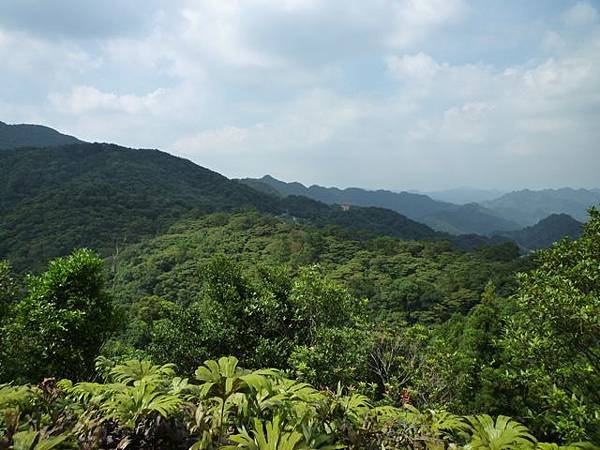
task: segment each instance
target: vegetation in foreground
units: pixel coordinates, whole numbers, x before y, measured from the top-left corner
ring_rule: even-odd
[[[395,317],[376,317],[365,303],[316,267],[308,266],[290,274],[278,266],[255,268],[252,279],[233,261],[218,256],[203,267],[197,298],[187,304],[152,296],[131,304],[116,304],[105,286],[103,263],[92,251],[81,250],[52,262],[46,272],[20,283],[5,262],[0,265],[0,382],[7,383],[0,388],[0,447],[17,449],[74,448],[227,448],[288,449],[311,448],[561,448],[594,448],[592,444],[574,444],[581,441],[600,442],[599,358],[600,350],[600,213],[594,210],[580,240],[565,240],[536,256],[536,268],[519,276],[519,284],[513,295],[503,296],[489,283],[477,304],[440,323],[409,322],[401,309]],[[173,283],[185,273],[169,273]]]
[[[442,410],[419,411],[407,402],[403,407],[373,404],[367,397],[351,390],[320,391],[305,383],[286,378],[281,372],[271,369],[249,371],[241,369],[235,357],[222,357],[218,361],[208,360],[196,370],[191,379],[176,376],[173,365],[153,365],[149,362],[133,360],[117,365],[103,357],[97,360],[98,375],[103,382],[83,382],[74,384],[67,380],[44,379],[38,386],[0,386],[0,408],[3,412],[1,448],[30,449],[76,448],[235,449],[285,450],[304,449],[447,449],[594,449],[593,444],[577,443],[565,446],[538,442],[525,426],[505,416],[494,418],[487,415],[460,417]]]

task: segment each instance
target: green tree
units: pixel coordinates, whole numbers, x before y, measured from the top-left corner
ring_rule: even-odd
[[[600,441],[600,331],[600,212],[591,208],[589,222],[585,225],[583,234],[577,241],[563,240],[538,255],[539,267],[530,273],[520,275],[520,286],[516,299],[517,312],[509,319],[504,344],[511,357],[512,370],[509,374],[516,385],[520,384],[527,403],[532,410],[542,412],[532,417],[536,424],[548,433],[555,430],[565,439],[589,439]]]
[[[9,310],[10,305],[16,300],[17,292],[17,283],[14,277],[10,264],[6,261],[0,261],[0,321],[5,318]]]
[[[31,276],[28,280],[28,294],[11,308],[11,321],[4,323],[1,332],[3,339],[1,359],[7,375],[12,380],[38,381],[49,374],[56,377],[86,378],[93,373],[95,358],[110,332],[117,326],[115,310],[111,299],[104,289],[103,261],[93,252],[83,248],[64,258],[58,258],[50,263],[47,271],[39,276]]]

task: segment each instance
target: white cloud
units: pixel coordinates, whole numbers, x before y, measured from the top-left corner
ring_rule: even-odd
[[[404,0],[392,4],[393,17],[395,18],[395,26],[387,40],[390,45],[394,47],[403,48],[415,43],[425,36],[433,29],[448,22],[455,21],[464,15],[467,9],[465,3],[461,0]]]
[[[92,86],[76,86],[70,93],[66,94],[54,93],[49,95],[49,99],[53,106],[61,112],[78,115],[93,112],[109,112],[113,111],[122,112],[129,114],[138,114],[147,112],[151,113],[155,112],[160,103],[167,94],[165,90],[159,89],[142,96],[137,96],[132,94],[118,95],[114,93],[103,92]]]
[[[563,13],[563,19],[567,25],[574,27],[585,26],[595,23],[598,19],[598,11],[589,3],[585,1],[580,1]]]
[[[63,73],[69,71],[80,73],[98,67],[100,63],[99,59],[92,56],[78,45],[67,41],[50,41],[36,37],[20,31],[11,31],[0,29],[0,58],[3,72],[13,73],[22,76],[40,75],[37,71],[43,68],[44,79],[50,76],[57,76],[64,77]]]
[[[597,85],[597,79],[593,79],[598,75],[598,67],[594,67],[597,62],[582,58],[568,58],[560,60],[551,59],[532,69],[525,72],[523,79],[526,86],[533,92],[545,97],[556,96],[562,96],[574,93],[578,90],[591,86]]]
[[[11,88],[0,91],[0,120],[42,122],[89,140],[113,141],[130,146],[151,146],[170,150],[231,176],[263,175],[267,171],[288,179],[330,184],[433,189],[467,183],[498,187],[578,182],[596,177],[600,164],[597,148],[600,132],[595,124],[600,118],[600,32],[597,13],[591,3],[580,2],[567,11],[549,10],[542,25],[532,25],[527,2],[507,2],[491,8],[458,0],[205,0],[154,0],[132,33],[97,25],[95,33],[41,34],[32,29],[0,28],[0,83]],[[579,162],[577,175],[559,172],[567,156]],[[529,173],[537,157],[540,173]]]
[[[389,56],[386,59],[387,66],[394,75],[400,78],[411,78],[417,80],[427,80],[433,78],[440,69],[440,65],[428,55],[422,52],[412,55],[405,55],[399,56],[395,55]]]

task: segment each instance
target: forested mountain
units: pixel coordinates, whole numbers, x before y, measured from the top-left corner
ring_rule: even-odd
[[[587,220],[587,208],[600,204],[600,189],[591,190],[566,188],[555,190],[550,189],[538,191],[523,190],[501,195],[500,191],[483,191],[458,189],[440,192],[441,198],[457,198],[470,195],[484,199],[498,195],[498,198],[477,203],[471,202],[461,205],[433,199],[426,195],[406,192],[398,193],[384,190],[372,191],[357,188],[339,189],[334,187],[328,188],[315,185],[308,187],[296,182],[286,183],[267,175],[260,179],[244,179],[240,181],[259,191],[272,193],[275,189],[281,196],[299,195],[315,199],[330,204],[346,204],[364,206],[378,206],[394,210],[414,220],[428,225],[434,230],[455,235],[476,234],[486,236],[492,235],[519,238],[523,249],[534,249],[546,247],[556,240],[564,236],[573,237],[576,225],[565,220],[552,219],[538,227],[532,229],[520,230],[525,227],[529,227],[554,214],[567,214],[581,222]],[[532,235],[538,231],[542,234],[537,241]]]
[[[26,124],[20,124],[10,125],[0,121],[0,149],[6,149],[22,147],[47,147],[64,145],[76,143],[82,142],[73,136],[66,135],[46,126]]]
[[[543,248],[547,248],[561,239],[567,237],[573,239],[577,239],[581,235],[583,224],[566,214],[553,214],[533,225],[520,230],[501,233],[499,234],[510,239],[520,245],[526,251],[537,250]]]
[[[496,189],[485,189],[463,188],[456,188],[452,189],[422,192],[433,199],[456,204],[480,203],[484,201],[493,200],[507,193]]]
[[[399,193],[383,190],[372,191],[356,188],[339,189],[334,187],[328,188],[316,185],[308,187],[296,182],[286,183],[267,175],[257,180],[240,180],[244,182],[253,183],[260,182],[273,188],[282,195],[300,195],[329,204],[347,204],[359,206],[375,206],[394,210],[414,220],[430,214],[454,208],[452,204],[433,200],[425,195],[406,192]]]
[[[107,144],[80,144],[42,149],[24,148],[0,151],[0,172],[5,175],[0,182],[0,258],[10,258],[16,267],[23,268],[57,255],[63,255],[80,246],[93,247],[106,256],[124,245],[142,238],[159,234],[175,221],[186,216],[196,216],[215,211],[230,211],[249,208],[286,217],[290,220],[306,221],[319,226],[335,225],[357,230],[412,239],[439,237],[430,228],[391,211],[378,208],[353,208],[347,211],[303,197],[288,197],[284,199],[262,193],[188,161],[156,150],[135,150]]]
[[[476,203],[470,203],[447,210],[428,215],[420,218],[420,221],[428,225],[436,230],[442,231],[457,235],[459,234],[468,233],[487,235],[494,231],[509,231],[521,228],[518,223],[500,217],[488,209],[481,206]]]
[[[283,196],[294,195],[300,195],[329,204],[345,204],[361,206],[375,206],[393,210],[413,220],[424,223],[436,230],[457,235],[466,234],[490,234],[495,231],[519,229],[519,225],[503,218],[481,206],[469,205],[463,206],[441,201],[434,200],[426,195],[407,192],[395,192],[383,190],[371,191],[358,188],[339,189],[334,187],[327,188],[315,185],[308,187],[296,182],[286,183],[267,175],[260,179],[244,179],[240,181],[262,192],[268,192],[274,189]]]
[[[231,214],[220,213],[179,222],[159,236],[129,247],[111,260],[115,275],[113,282],[114,294],[124,304],[136,299],[153,295],[173,299],[182,304],[189,304],[196,299],[198,276],[214,254],[227,254],[248,271],[253,271],[261,265],[284,265],[296,272],[299,267],[317,263],[336,281],[348,287],[354,296],[370,298],[370,308],[375,315],[383,317],[402,316],[405,320],[435,323],[446,320],[455,312],[467,312],[478,300],[489,280],[495,283],[499,293],[508,293],[515,287],[511,276],[517,270],[527,267],[528,262],[518,257],[518,249],[514,243],[508,242],[470,252],[458,251],[446,242],[418,241],[405,241],[389,237],[376,237],[360,240],[332,229],[327,230],[291,223],[255,212]]]
[[[113,145],[80,143],[59,147],[4,149],[0,156],[0,261],[0,448],[286,448],[413,449],[454,447],[458,448],[557,449],[555,444],[539,444],[537,439],[565,443],[600,440],[598,381],[598,253],[600,213],[591,209],[592,218],[577,241],[564,240],[536,254],[519,256],[519,247],[504,236],[466,235],[452,238],[387,208],[327,204],[302,195],[307,188],[293,185],[287,195],[274,194],[272,186],[234,181],[184,159],[155,150],[134,150]],[[513,237],[527,250],[568,233],[576,237],[580,223],[558,214]],[[477,216],[481,229],[500,219],[474,203],[428,214],[456,214],[447,221]],[[404,199],[415,208],[421,196],[383,194],[389,200]],[[332,203],[340,191],[312,189]],[[45,258],[67,255],[52,261],[44,272],[39,270]],[[358,199],[370,196],[361,190],[349,190]],[[586,443],[561,448],[595,448]],[[444,204],[424,197],[429,206]]]
[[[525,226],[530,226],[553,214],[567,214],[579,221],[584,222],[588,220],[587,210],[592,206],[598,206],[600,202],[600,192],[596,189],[594,190],[563,188],[561,189],[547,189],[536,191],[526,189],[509,193],[497,199],[484,202],[483,205],[501,216]]]

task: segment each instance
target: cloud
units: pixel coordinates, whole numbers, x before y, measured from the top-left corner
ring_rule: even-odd
[[[568,25],[574,27],[587,26],[594,23],[598,20],[598,11],[589,3],[584,1],[580,1],[564,12],[563,17],[564,22]]]
[[[392,9],[395,22],[395,26],[388,38],[387,41],[391,46],[403,48],[409,46],[425,36],[434,28],[456,20],[460,18],[465,14],[467,9],[465,3],[461,0],[410,0],[408,1],[401,1],[393,4]]]
[[[401,56],[393,55],[386,58],[387,65],[391,72],[397,77],[402,79],[429,80],[440,70],[440,65],[428,55],[422,52],[412,55],[403,55]]]
[[[78,115],[93,112],[119,111],[129,114],[151,113],[155,112],[159,104],[167,94],[165,90],[159,89],[142,96],[138,96],[130,94],[120,95],[112,93],[103,92],[92,86],[76,86],[70,93],[66,94],[53,93],[49,95],[49,99],[53,106],[61,112],[65,113]]]
[[[101,38],[111,36],[137,34],[150,24],[157,9],[162,4],[169,6],[161,0],[104,0],[100,2],[80,0],[63,0],[55,1],[33,0],[3,0],[0,4],[0,27],[15,30],[27,30],[33,34],[49,38],[74,38],[78,39]]]
[[[202,0],[134,0],[99,3],[59,0],[46,2],[8,0],[0,5],[0,83],[10,88],[0,91],[0,121],[45,123],[88,140],[112,141],[134,147],[160,147],[231,176],[260,176],[267,172],[290,180],[344,186],[432,189],[468,184],[499,188],[597,184],[600,106],[600,24],[593,3],[579,2],[564,11],[553,4],[541,9],[529,1],[467,2],[460,0]]]

